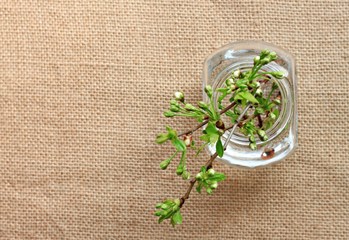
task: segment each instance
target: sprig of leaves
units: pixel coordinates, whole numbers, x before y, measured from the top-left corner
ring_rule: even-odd
[[[207,193],[208,194],[212,194],[213,190],[217,188],[218,186],[218,182],[220,182],[226,179],[226,177],[223,173],[219,173],[215,171],[215,170],[211,168],[208,171],[204,165],[201,169],[201,171],[196,175],[196,179],[198,183],[198,185],[196,188],[197,192],[201,193],[202,188],[205,188]]]
[[[186,162],[187,146],[184,140],[179,139],[178,136],[177,131],[174,130],[170,127],[168,126],[166,127],[167,133],[162,133],[157,136],[156,141],[158,144],[162,144],[169,140],[175,148],[176,152],[167,159],[161,162],[159,167],[163,170],[167,169],[167,168],[176,155],[180,152],[181,152],[181,158],[176,170],[176,174],[180,176],[185,180],[190,178],[190,173],[187,171]],[[193,143],[190,141],[189,146]]]
[[[182,216],[180,212],[180,200],[178,199],[168,199],[156,205],[156,209],[158,209],[154,214],[156,215],[155,216],[159,217],[158,222],[160,223],[166,219],[170,219],[170,222],[174,228],[174,226],[182,223]]]
[[[262,67],[277,59],[276,53],[268,50],[262,50],[260,54],[253,59],[253,65],[250,69],[244,70],[236,70],[230,74],[221,88],[215,89],[208,85],[204,89],[208,100],[207,102],[199,101],[197,105],[186,102],[183,92],[175,92],[174,97],[170,102],[169,109],[163,113],[165,117],[186,117],[195,119],[200,124],[191,130],[179,135],[175,130],[170,127],[166,127],[166,132],[159,134],[156,138],[157,144],[162,144],[168,141],[174,146],[175,152],[160,163],[160,168],[165,170],[179,154],[180,158],[176,170],[176,174],[181,176],[186,180],[190,178],[190,174],[187,170],[187,153],[190,149],[195,150],[198,155],[206,145],[210,145],[215,146],[216,153],[212,155],[205,165],[196,176],[190,179],[188,189],[184,196],[179,199],[168,199],[156,205],[157,210],[154,214],[159,217],[159,223],[166,219],[170,219],[170,223],[174,226],[183,222],[180,210],[195,184],[197,184],[196,189],[200,194],[203,188],[211,195],[217,187],[219,183],[227,178],[223,173],[217,173],[212,167],[212,163],[217,156],[222,157],[225,150],[221,140],[222,136],[227,129],[221,118],[221,114],[225,114],[229,119],[234,128],[238,126],[240,132],[248,137],[250,142],[249,146],[253,150],[257,149],[256,137],[263,142],[267,141],[268,137],[266,131],[276,122],[279,117],[279,107],[281,103],[281,98],[280,94],[274,97],[275,91],[279,88],[277,83],[272,82],[271,91],[267,95],[262,87],[261,83],[266,84],[270,83],[270,78],[279,79],[283,79],[283,73],[278,71],[272,72],[262,72]],[[202,144],[196,148],[192,133],[206,125],[200,137]],[[228,100],[228,108],[223,105],[225,100]],[[246,114],[248,108],[255,110]],[[216,103],[214,100],[215,93],[217,97]],[[214,107],[217,105],[220,112]],[[255,118],[258,118],[258,124],[256,123]]]

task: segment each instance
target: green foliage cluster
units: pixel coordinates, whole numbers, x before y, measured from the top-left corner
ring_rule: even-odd
[[[167,200],[156,205],[157,210],[154,214],[159,217],[159,223],[168,218],[173,226],[182,223],[182,218],[180,209],[185,201],[188,197],[193,186],[197,184],[196,189],[200,194],[203,188],[211,195],[217,187],[219,182],[225,180],[226,176],[222,173],[217,173],[212,167],[212,162],[216,156],[223,157],[225,149],[222,139],[224,132],[234,127],[238,126],[241,133],[248,137],[250,142],[249,145],[252,151],[258,148],[256,137],[262,142],[268,141],[267,130],[273,125],[280,115],[279,110],[279,106],[282,100],[280,96],[275,97],[275,91],[278,90],[278,85],[275,80],[284,78],[283,72],[269,72],[261,71],[262,67],[277,59],[276,53],[268,50],[262,50],[260,54],[253,59],[253,67],[244,71],[236,70],[225,80],[224,84],[221,88],[213,89],[208,85],[204,88],[208,101],[206,102],[201,101],[194,105],[186,102],[184,94],[180,92],[175,93],[168,110],[164,112],[164,117],[185,117],[194,119],[200,124],[192,130],[182,134],[178,134],[177,131],[168,126],[166,128],[166,132],[160,134],[156,137],[156,141],[159,145],[170,141],[174,148],[174,153],[160,163],[160,168],[164,170],[170,165],[177,155],[180,155],[176,170],[176,174],[181,176],[185,180],[190,179],[190,174],[187,170],[187,153],[189,149],[195,149],[197,156],[205,146],[210,145],[215,146],[216,152],[196,176],[190,180],[190,184],[187,192],[181,199]],[[206,125],[199,138],[201,145],[197,147],[193,138],[192,133]],[[223,114],[227,117],[231,126],[226,127],[222,119]],[[271,85],[271,89],[267,95],[263,85],[267,84]],[[251,112],[245,116],[247,109],[255,109]],[[223,104],[227,102],[226,106]]]

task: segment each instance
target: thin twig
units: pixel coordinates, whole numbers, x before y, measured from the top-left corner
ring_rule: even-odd
[[[263,124],[263,122],[262,118],[260,114],[257,115],[258,119],[258,124],[259,128],[262,128]]]
[[[183,133],[179,134],[178,137],[180,137],[186,135],[192,134],[194,132],[208,123],[208,120],[206,120],[204,121],[195,127],[195,128]]]
[[[202,127],[207,124],[209,120],[208,119],[204,121],[192,129],[182,133],[178,135],[178,137],[191,134]],[[235,106],[235,104],[237,103],[233,102],[232,103],[222,110],[221,110],[219,114],[221,115],[223,114]],[[205,116],[205,118],[208,118],[208,116]]]
[[[250,108],[251,104],[249,104],[239,116],[237,120],[237,121],[232,128],[233,128],[225,142],[224,146],[224,150],[225,150],[238,124],[241,120],[249,108]],[[196,182],[197,181],[195,177],[192,177],[188,188],[184,196],[180,198],[180,203],[179,207],[183,207],[182,206],[189,197],[190,194]],[[217,158],[218,154],[216,151],[208,160],[205,165],[206,169],[206,170],[212,167],[212,165],[213,161]]]

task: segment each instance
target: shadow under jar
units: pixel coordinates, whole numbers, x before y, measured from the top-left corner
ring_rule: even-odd
[[[269,139],[265,141],[256,140],[257,149],[252,151],[249,147],[249,138],[241,133],[237,127],[228,144],[223,156],[219,160],[230,165],[245,168],[252,168],[261,167],[276,163],[284,159],[294,151],[297,145],[297,106],[296,102],[297,90],[297,85],[295,63],[294,57],[286,51],[274,45],[260,41],[242,41],[229,44],[217,50],[207,57],[204,63],[204,67],[202,76],[203,82],[203,88],[207,85],[211,85],[213,89],[223,87],[226,79],[236,70],[244,71],[253,67],[253,61],[254,57],[259,55],[262,50],[266,49],[276,52],[278,59],[262,67],[259,72],[281,71],[284,76],[282,79],[275,79],[269,75],[270,80],[266,83],[261,85],[264,89],[265,95],[270,91],[272,82],[277,83],[277,96],[280,100],[280,105],[278,106],[279,116],[272,126],[265,131]],[[212,155],[216,151],[215,146],[208,145],[207,150]],[[222,137],[222,142],[224,144],[230,132],[227,130]],[[217,102],[218,94],[214,90],[214,102]],[[203,90],[203,100],[207,102],[208,98]],[[226,121],[228,119],[222,116],[222,120],[228,125]]]

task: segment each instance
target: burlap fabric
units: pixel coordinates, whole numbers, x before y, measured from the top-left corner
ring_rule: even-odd
[[[349,1],[142,1],[81,0],[77,1],[9,0],[0,3],[0,239],[349,239],[349,144],[348,140],[349,94]],[[165,123],[180,129],[188,129],[193,122],[165,120],[162,115],[174,90],[182,89],[192,102],[201,99],[201,75],[203,59],[216,48],[238,39],[258,39],[270,42],[289,50],[297,58],[299,83],[299,147],[295,155],[278,165],[265,169],[250,171],[233,169],[221,164],[215,164],[217,169],[226,173],[229,177],[212,196],[193,194],[183,208],[184,224],[173,229],[168,223],[159,225],[152,214],[156,203],[167,197],[178,197],[185,192],[187,185],[174,174],[174,166],[164,173],[157,165],[170,154],[170,146],[157,146],[154,142],[156,133],[163,131]],[[205,155],[191,161],[190,171],[194,172],[206,159]]]

